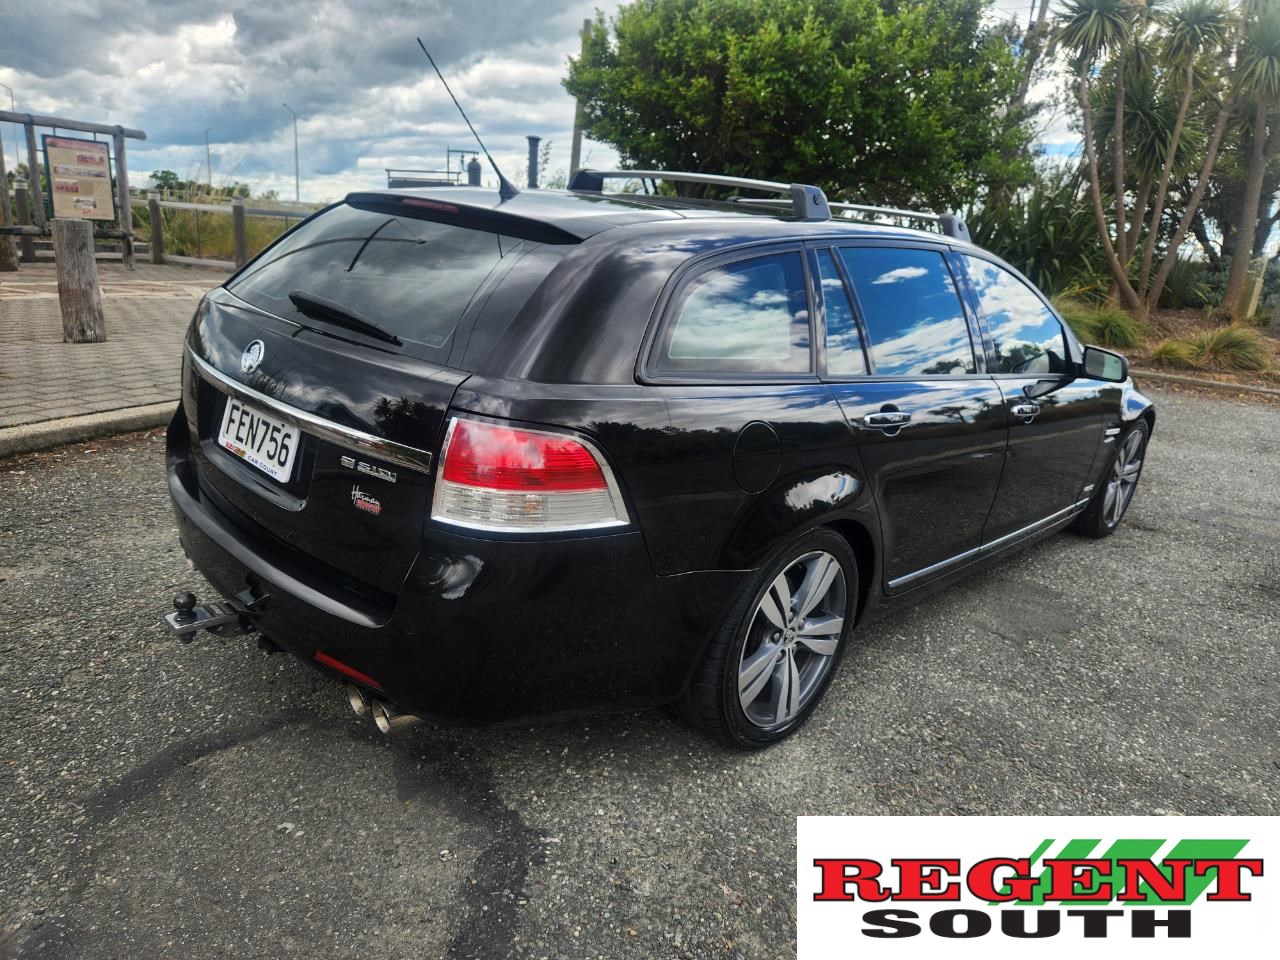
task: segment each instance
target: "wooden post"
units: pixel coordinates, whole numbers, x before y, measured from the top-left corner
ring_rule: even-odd
[[[150,259],[153,264],[164,264],[163,228],[162,211],[159,201],[159,194],[153,191],[148,194],[148,205],[150,225]]]
[[[243,198],[235,197],[232,201],[232,216],[234,251],[234,261],[237,268],[242,267],[247,260],[246,220],[245,215],[244,202]]]
[[[5,163],[3,142],[0,138],[0,226],[12,226],[13,218],[10,210],[7,177]],[[17,254],[13,243],[7,235],[0,235],[0,272],[16,272],[18,268]]]
[[[29,114],[24,126],[26,138],[28,157],[29,182],[31,194],[30,199],[35,226],[46,227],[46,220],[43,196],[41,188],[41,167],[38,161],[38,153],[36,145],[35,129],[33,120]]]
[[[32,225],[32,221],[28,187],[25,181],[17,180],[15,184],[14,196],[15,200],[15,213],[19,225],[27,226]],[[35,261],[34,237],[28,235],[20,236],[19,245],[21,261],[29,263]]]
[[[130,271],[135,270],[134,242],[132,210],[128,182],[124,128],[117,125],[113,137],[116,156],[118,207],[118,222],[122,235],[122,255],[125,268]]]
[[[92,224],[86,220],[56,218],[52,223],[59,299],[63,322],[64,341],[77,343],[102,342],[107,339],[95,256]]]

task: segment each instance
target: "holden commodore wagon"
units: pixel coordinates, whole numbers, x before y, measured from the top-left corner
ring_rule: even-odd
[[[1114,532],[1135,492],[1155,414],[1117,354],[1081,345],[1045,297],[1005,262],[972,244],[959,219],[830,203],[819,188],[694,174],[580,171],[568,190],[500,194],[464,187],[355,193],[304,221],[202,300],[186,337],[181,404],[168,430],[167,475],[184,551],[224,600],[204,605],[180,595],[168,620],[178,634],[259,632],[263,646],[287,650],[348,685],[352,705],[387,730],[418,719],[481,724],[675,702],[688,721],[733,747],[762,747],[795,732],[820,702],[865,619],[1068,526],[1098,539]],[[605,181],[622,177],[714,185],[721,201],[604,191]],[[934,221],[921,230],[869,222],[887,215]],[[747,190],[781,195],[746,201]]]

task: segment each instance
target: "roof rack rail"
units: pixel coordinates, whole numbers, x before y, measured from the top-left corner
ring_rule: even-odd
[[[851,203],[842,201],[828,203],[830,210],[841,212],[846,211],[937,222],[944,235],[971,243],[971,238],[967,225],[962,218],[953,214],[937,214],[930,212]],[[779,205],[782,201],[770,199],[739,198],[735,202],[751,205]]]
[[[814,222],[830,220],[831,214],[825,193],[817,186],[691,172],[638,170],[608,170],[581,169],[574,173],[568,184],[569,191],[602,192],[605,179],[660,179],[675,182],[693,183],[742,188],[780,194],[788,198],[795,220]],[[768,200],[763,202],[782,205],[788,202]]]

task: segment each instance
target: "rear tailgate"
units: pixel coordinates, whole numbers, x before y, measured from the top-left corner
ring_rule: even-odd
[[[395,594],[419,550],[430,491],[432,460],[451,398],[466,372],[352,343],[302,328],[249,307],[221,289],[208,296],[189,339],[187,362],[194,438],[202,491],[249,533],[299,552],[349,579]],[[254,411],[299,428],[300,440],[288,481],[279,482],[218,444],[226,406],[233,398]],[[241,369],[242,354],[254,340],[262,343],[260,365],[249,374]]]

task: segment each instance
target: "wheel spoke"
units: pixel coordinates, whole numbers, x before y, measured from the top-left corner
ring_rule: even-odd
[[[1124,465],[1121,474],[1124,479],[1131,481],[1135,480],[1140,472],[1142,467],[1142,460],[1131,460]]]
[[[786,630],[790,609],[790,590],[784,573],[778,576],[765,594],[761,601],[759,609],[773,626],[780,630]]]
[[[770,669],[777,661],[780,648],[780,644],[764,644],[741,666],[738,679],[740,701],[744,709],[752,704],[769,681],[771,673]]]
[[[1114,504],[1118,494],[1119,483],[1114,481],[1107,484],[1103,507],[1103,512],[1104,516],[1110,516],[1112,512]]]
[[[830,656],[834,654],[838,645],[838,637],[818,636],[807,636],[802,634],[797,636],[797,643],[802,645],[814,653],[823,656]]]
[[[777,687],[775,722],[782,723],[798,711],[800,696],[800,681],[798,668],[792,650],[788,650],[775,670],[774,677],[778,680]]]
[[[809,564],[805,577],[797,594],[796,607],[796,614],[802,618],[806,617],[826,595],[840,569],[837,561],[831,555],[823,553]]]

